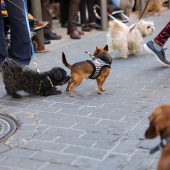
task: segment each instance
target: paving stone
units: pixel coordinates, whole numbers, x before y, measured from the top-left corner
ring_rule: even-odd
[[[95,142],[96,144],[96,140],[90,139],[82,139],[77,137],[69,136],[70,137],[66,136],[61,136],[57,139],[56,140],[55,142],[58,143],[60,143],[72,145],[82,146],[91,147]]]
[[[99,163],[96,169],[97,170],[102,170],[106,169],[108,170],[119,169],[122,165],[128,158],[127,156],[121,155],[110,154],[105,160]]]
[[[5,166],[15,168],[21,168],[25,169],[25,167],[28,169],[37,170],[39,166],[40,167],[42,163],[41,161],[40,161],[28,159],[22,158],[22,160],[21,162],[21,158],[9,157],[11,158],[5,159],[5,160],[1,162],[1,166]]]
[[[31,159],[35,161],[36,160],[44,162],[47,162],[59,164],[71,165],[71,162],[75,160],[76,158],[77,157],[71,154],[71,155],[62,154],[53,152],[41,151],[31,157]]]
[[[75,161],[74,166],[81,168],[90,169],[96,169],[98,165],[98,164],[101,162],[93,159],[83,158],[78,158],[76,162]]]
[[[41,151],[43,150],[46,151],[53,151],[58,152],[67,146],[63,144],[52,143],[50,142],[38,141],[32,141],[22,147],[25,149],[29,149]]]
[[[78,137],[85,133],[85,132],[81,130],[78,130],[65,128],[60,127],[62,128],[53,127],[51,128],[50,129],[45,131],[45,133],[55,136],[63,136],[67,137],[65,136],[70,137]]]
[[[44,168],[43,166],[42,170],[87,170],[85,169],[80,167],[76,167],[64,165],[57,164],[51,163],[47,164]]]
[[[75,146],[72,146],[68,147],[65,151],[64,149],[64,153],[74,154],[77,155],[89,157],[97,159],[101,159],[105,156],[107,152],[103,150],[89,148],[85,147]]]

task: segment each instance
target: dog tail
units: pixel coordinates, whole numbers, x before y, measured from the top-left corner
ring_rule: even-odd
[[[70,69],[72,68],[72,65],[68,64],[67,60],[66,59],[65,55],[62,51],[62,61],[65,66]]]

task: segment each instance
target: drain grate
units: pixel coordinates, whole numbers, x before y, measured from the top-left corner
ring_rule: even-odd
[[[11,136],[19,129],[20,125],[18,121],[17,121],[12,117],[8,115],[2,114],[0,112],[0,142],[1,142],[7,139]]]

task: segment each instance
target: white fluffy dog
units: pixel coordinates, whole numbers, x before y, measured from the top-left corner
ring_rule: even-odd
[[[153,22],[140,20],[136,26],[135,25],[134,29],[130,30],[133,26],[134,25],[128,26],[121,22],[117,20],[112,20],[110,21],[109,22],[109,28],[107,36],[107,41],[110,55],[114,58],[114,50],[117,49],[121,58],[125,58],[129,57],[126,55],[131,55],[138,54],[140,53],[142,49],[142,45],[145,37],[153,34],[154,30],[155,30]]]

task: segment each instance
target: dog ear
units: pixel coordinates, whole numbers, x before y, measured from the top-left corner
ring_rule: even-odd
[[[168,125],[169,127],[170,121],[170,106],[163,106],[159,107],[153,111],[151,116],[149,117],[150,123],[150,125],[148,129],[146,130],[145,137],[149,139],[155,138],[155,137],[160,135],[161,131],[162,133],[164,129],[165,130]]]
[[[148,139],[152,139],[159,135],[159,123],[157,122],[156,124],[155,119],[151,121],[150,124],[149,128],[147,129],[145,133],[145,137]]]
[[[96,56],[99,54],[100,51],[97,46],[96,49],[93,55]]]
[[[108,49],[108,45],[107,44],[104,48],[104,52],[105,50],[107,53]]]

